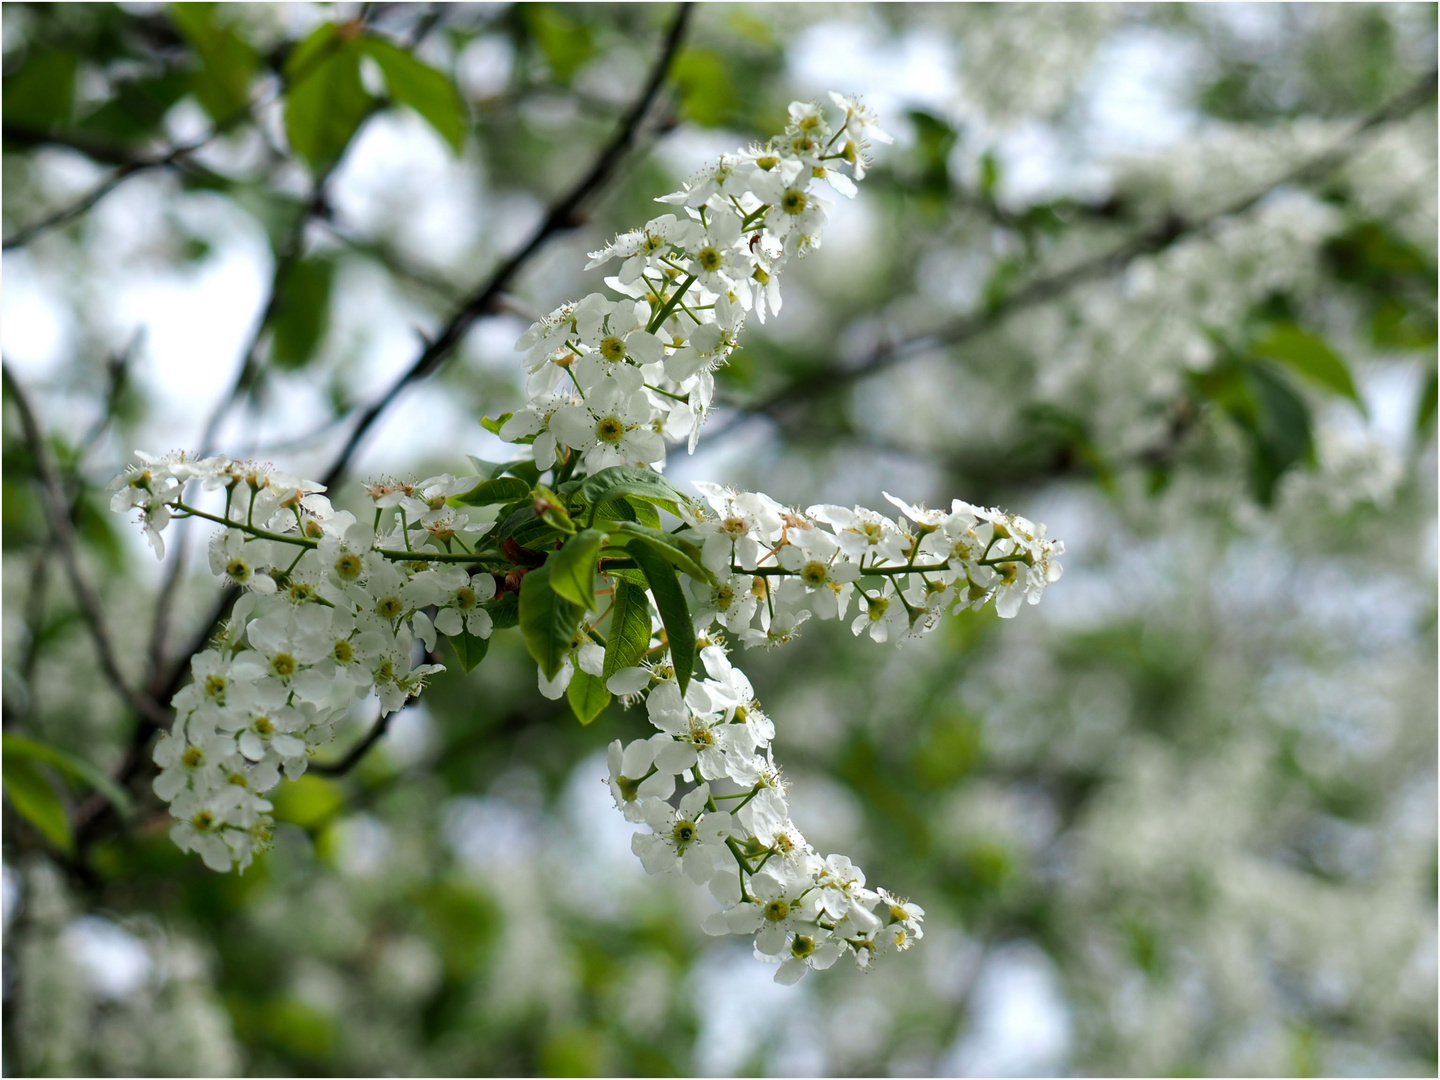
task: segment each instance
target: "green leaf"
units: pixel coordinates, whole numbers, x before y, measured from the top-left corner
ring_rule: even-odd
[[[509,502],[530,498],[532,493],[531,485],[518,478],[512,477],[497,477],[483,481],[469,491],[454,497],[459,503],[478,506]]]
[[[687,689],[696,659],[696,636],[684,593],[662,545],[636,536],[627,549],[645,575],[668,638],[672,664],[682,693]]]
[[[488,652],[490,638],[481,638],[464,631],[459,635],[447,637],[463,671],[468,673],[481,663]]]
[[[603,680],[577,668],[567,688],[566,695],[573,712],[582,725],[588,725],[600,714],[611,701],[612,696],[606,688]]]
[[[579,498],[584,504],[594,508],[605,502],[622,497],[630,497],[660,506],[674,514],[679,514],[679,505],[690,501],[685,494],[662,476],[654,471],[630,466],[616,466],[601,470],[586,479],[579,489]]]
[[[610,547],[629,547],[632,538],[644,538],[659,550],[664,558],[693,579],[712,585],[716,584],[714,575],[703,565],[701,549],[694,543],[676,534],[632,522],[623,522],[611,534]]]
[[[156,135],[166,113],[193,86],[193,74],[173,69],[152,78],[122,79],[112,83],[112,97],[78,122],[77,126],[80,130],[106,136],[117,141],[137,140]],[[9,111],[7,88],[7,121]]]
[[[176,27],[194,49],[204,66],[194,77],[193,87],[202,105],[214,121],[221,122],[232,120],[249,107],[249,85],[259,60],[253,47],[233,30],[218,23],[216,17],[221,5],[214,3],[187,2],[171,4],[170,15]]]
[[[500,630],[512,628],[518,625],[519,621],[518,612],[518,595],[512,591],[508,591],[497,597],[479,605],[492,616],[493,630]]]
[[[507,412],[493,419],[483,415],[480,421],[482,428],[498,436],[500,434],[500,430],[507,421],[513,417],[514,412]]]
[[[277,820],[290,822],[313,832],[323,827],[343,809],[346,799],[344,787],[338,782],[310,772],[289,783],[283,784],[270,796],[275,808],[274,813]]]
[[[540,666],[547,679],[555,678],[572,647],[575,633],[584,609],[555,592],[550,583],[550,568],[548,563],[528,572],[523,578],[518,609],[520,628],[530,654]]]
[[[14,734],[5,734],[0,742],[0,748],[5,758],[23,758],[51,765],[74,780],[86,785],[103,795],[115,808],[121,817],[128,820],[133,813],[134,805],[130,794],[104,771],[87,761],[59,748],[37,740]]]
[[[18,71],[3,80],[3,118],[5,123],[42,130],[66,123],[71,117],[74,97],[77,57],[75,53],[67,51],[46,51],[33,54]]]
[[[0,764],[0,775],[3,779],[4,792],[17,812],[53,844],[67,853],[73,852],[74,840],[68,817],[54,789],[34,761],[22,756],[12,756],[7,753]]]
[[[472,464],[481,478],[486,480],[493,479],[502,473],[506,467],[506,463],[493,463],[468,454],[468,459]]]
[[[373,102],[361,81],[359,52],[339,36],[335,24],[323,24],[297,46],[286,65],[285,74],[289,82],[285,99],[285,129],[292,149],[316,172],[325,171],[338,160],[361,123],[370,112]]]
[[[552,589],[563,597],[592,611],[597,610],[594,592],[594,581],[601,544],[606,534],[596,529],[586,529],[569,539],[548,561]]]
[[[606,680],[620,670],[638,665],[650,647],[652,632],[650,605],[645,588],[622,579],[615,582],[603,670]]]
[[[1363,415],[1366,411],[1346,362],[1323,338],[1303,330],[1293,323],[1278,323],[1271,326],[1251,344],[1251,351],[1257,356],[1276,361],[1317,384],[1354,402]]]
[[[358,46],[378,63],[383,73],[389,94],[397,102],[415,109],[457,153],[462,149],[467,126],[464,105],[456,89],[448,77],[418,59],[414,55],[384,39],[372,36],[359,38]]]
[[[1277,480],[1293,466],[1310,459],[1313,453],[1309,414],[1304,401],[1279,374],[1263,365],[1251,365],[1247,373],[1257,405],[1257,419],[1253,432],[1255,456],[1254,477],[1257,498],[1262,505],[1272,504]]]
[[[312,359],[329,326],[331,288],[335,265],[327,258],[310,258],[296,261],[284,277],[272,323],[271,363],[284,370],[298,370]]]
[[[683,49],[672,64],[670,78],[680,89],[680,104],[682,116],[704,126],[713,127],[725,124],[736,112],[739,102],[731,71],[731,66],[723,55],[711,50],[691,47]]]
[[[567,84],[577,69],[597,51],[590,28],[572,19],[556,5],[545,3],[531,3],[520,6],[521,15],[532,38],[538,46],[557,82]]]
[[[1423,437],[1434,423],[1437,407],[1437,394],[1440,394],[1440,379],[1437,379],[1437,369],[1432,368],[1424,385],[1417,403],[1415,421],[1416,434]]]
[[[557,530],[572,535],[575,531],[569,515],[564,506],[564,501],[556,492],[538,483],[535,488],[535,506],[540,512],[541,519]]]

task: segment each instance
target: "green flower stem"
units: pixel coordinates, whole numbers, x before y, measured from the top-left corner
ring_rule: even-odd
[[[697,279],[696,274],[689,274],[676,291],[652,317],[646,331],[653,334],[668,318],[689,288]]]

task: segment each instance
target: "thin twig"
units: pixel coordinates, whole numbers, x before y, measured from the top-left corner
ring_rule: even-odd
[[[158,727],[169,723],[169,712],[149,695],[131,688],[122,673],[102,617],[99,598],[80,569],[67,501],[56,468],[52,462],[29,400],[6,363],[0,362],[0,374],[20,417],[23,433],[33,456],[34,469],[42,490],[42,501],[48,523],[82,617],[90,633],[106,678],[116,692],[143,721]]]
[[[1185,237],[1203,234],[1222,221],[1245,214],[1278,189],[1291,185],[1310,185],[1324,180],[1354,155],[1374,131],[1417,110],[1435,96],[1436,72],[1432,70],[1412,87],[1366,117],[1333,147],[1311,158],[1249,194],[1209,214],[1189,220],[1172,211],[1150,227],[1115,248],[1060,271],[1035,279],[985,310],[967,315],[936,331],[881,346],[864,361],[848,368],[822,370],[796,379],[758,403],[733,405],[737,412],[709,434],[711,440],[731,430],[752,414],[775,416],[785,405],[823,391],[828,393],[937,348],[959,344],[983,334],[1015,314],[1063,296],[1082,283],[1114,275],[1139,257],[1163,252]]]

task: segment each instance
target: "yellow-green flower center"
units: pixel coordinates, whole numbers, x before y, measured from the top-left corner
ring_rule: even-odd
[[[687,820],[681,820],[676,822],[671,834],[678,845],[687,845],[695,839],[697,832],[696,824]]]
[[[335,660],[342,664],[348,664],[354,659],[354,650],[348,640],[341,639],[336,641],[332,653]]]
[[[400,599],[395,596],[380,598],[376,605],[376,613],[387,619],[392,619],[400,615],[403,609],[403,605]]]
[[[475,591],[468,586],[464,586],[456,591],[456,605],[463,610],[469,610],[475,608],[477,601]]]
[[[226,574],[237,583],[243,583],[249,579],[252,572],[250,566],[242,559],[237,557],[230,560],[226,566]]]
[[[334,568],[338,576],[347,581],[353,581],[359,577],[363,568],[363,563],[359,555],[349,552],[344,552],[335,561]]]
[[[270,666],[275,675],[283,679],[292,676],[297,669],[297,662],[293,655],[286,653],[277,653],[272,657]]]
[[[811,955],[815,950],[815,942],[812,936],[801,935],[797,935],[792,944],[792,955],[799,959],[803,959]]]
[[[204,759],[203,752],[197,747],[191,746],[186,749],[182,756],[182,764],[187,768],[194,768],[203,763]]]
[[[603,443],[614,445],[620,442],[625,432],[625,426],[619,418],[614,416],[608,416],[598,421],[595,429],[597,438]]]
[[[787,189],[782,197],[781,202],[781,207],[784,212],[791,215],[799,215],[805,210],[808,202],[806,193],[798,189]]]
[[[777,898],[766,903],[763,910],[764,918],[772,922],[780,922],[787,918],[791,907],[784,898]]]
[[[714,246],[706,246],[697,253],[697,259],[703,271],[712,272],[721,267],[722,259],[721,253]]]
[[[820,561],[810,561],[803,566],[800,573],[801,580],[809,587],[814,588],[824,584],[828,577],[828,566]]]
[[[624,359],[627,355],[624,340],[615,335],[609,335],[600,342],[599,350],[603,358],[612,362],[617,362]]]

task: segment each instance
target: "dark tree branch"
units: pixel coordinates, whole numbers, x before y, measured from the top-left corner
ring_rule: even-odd
[[[408,386],[436,371],[455,349],[475,320],[492,311],[499,296],[551,236],[577,226],[579,208],[588,197],[602,188],[612,176],[622,157],[634,142],[640,125],[660,92],[685,32],[692,11],[689,2],[680,4],[647,83],[609,144],[605,147],[586,174],[551,207],[546,217],[524,246],[507,259],[422,351],[412,365],[372,404],[363,411],[343,447],[319,482],[331,488],[344,476],[352,458],[372,426]]]
[[[829,393],[924,353],[978,337],[1015,314],[1062,297],[1081,284],[1118,273],[1139,257],[1160,253],[1185,238],[1206,233],[1222,221],[1247,213],[1273,192],[1285,186],[1315,184],[1327,178],[1353,156],[1376,130],[1408,115],[1434,99],[1437,75],[1433,69],[1413,86],[1362,120],[1349,134],[1330,149],[1311,158],[1253,192],[1209,214],[1189,220],[1172,211],[1143,232],[1111,250],[1054,273],[1034,279],[984,311],[967,315],[936,331],[884,345],[860,363],[849,367],[817,371],[794,380],[759,402],[734,404],[738,413],[710,433],[711,439],[732,429],[748,415],[764,414],[775,418],[787,405],[822,392]]]
[[[56,468],[52,461],[28,398],[14,377],[8,364],[0,363],[0,374],[19,415],[25,439],[32,453],[35,472],[42,488],[42,502],[58,555],[65,569],[81,615],[89,631],[106,678],[116,692],[141,719],[153,725],[163,725],[169,722],[169,712],[148,694],[131,688],[120,669],[101,611],[99,598],[80,568],[70,516],[70,509]]]

